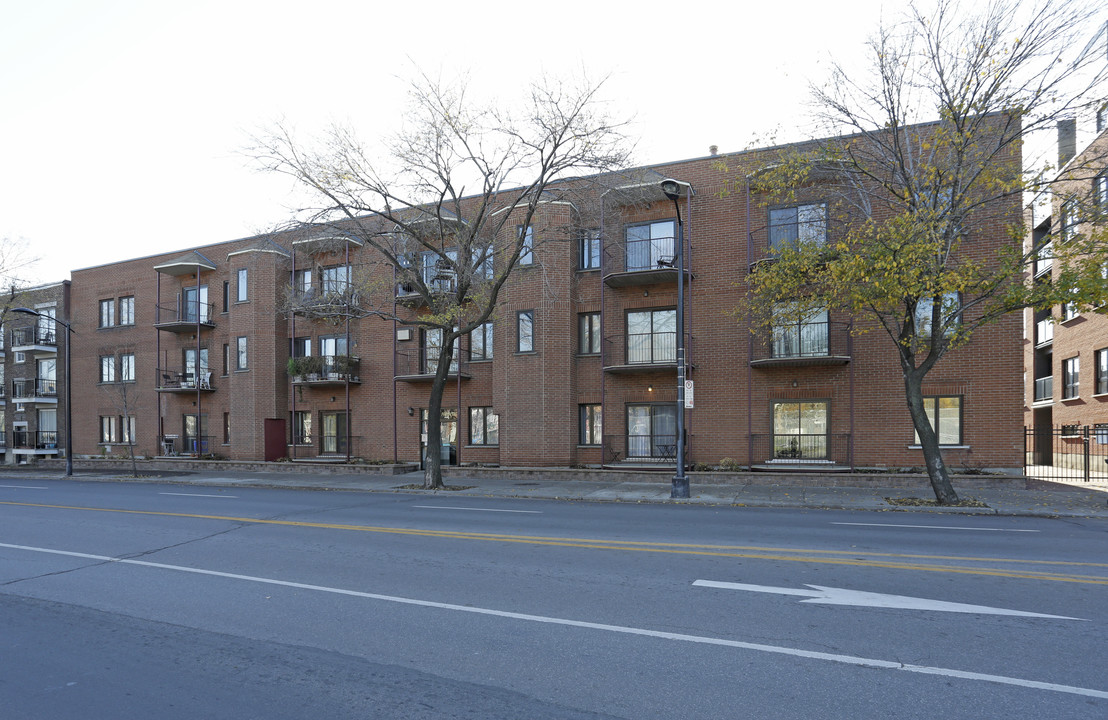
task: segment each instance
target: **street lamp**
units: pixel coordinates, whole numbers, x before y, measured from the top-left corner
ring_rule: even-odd
[[[55,323],[59,323],[64,326],[67,332],[65,347],[65,403],[66,407],[65,420],[65,446],[66,462],[65,477],[73,476],[72,449],[72,416],[71,393],[71,338],[73,331],[69,324],[64,321],[29,308],[13,308],[12,312],[46,318]]]
[[[681,196],[681,183],[673,179],[666,178],[661,183],[661,190],[666,197],[673,201],[677,217],[678,231],[678,239],[675,256],[678,275],[678,291],[676,329],[677,375],[676,454],[676,473],[672,480],[671,498],[678,499],[691,497],[689,483],[685,470],[684,415],[686,370],[684,332],[684,251],[683,223],[678,202]]]

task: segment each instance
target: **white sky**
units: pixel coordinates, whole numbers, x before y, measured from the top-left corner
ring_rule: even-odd
[[[637,163],[646,164],[706,155],[712,143],[723,152],[800,137],[808,81],[825,76],[829,55],[845,61],[862,53],[863,41],[879,20],[881,0],[855,0],[848,5],[802,0],[787,3],[687,2],[451,2],[385,3],[380,0],[194,0],[172,3],[155,0],[0,0],[0,237],[24,237],[39,260],[32,273],[39,282],[62,280],[74,269],[251,235],[288,217],[289,183],[254,172],[240,153],[249,133],[280,117],[308,132],[334,119],[351,123],[367,141],[391,133],[404,103],[404,82],[418,67],[432,74],[468,71],[475,91],[508,98],[541,72],[568,77],[585,68],[591,77],[613,75],[605,93],[619,116],[635,117],[631,132],[638,140]],[[899,13],[900,2],[885,0],[885,6]]]

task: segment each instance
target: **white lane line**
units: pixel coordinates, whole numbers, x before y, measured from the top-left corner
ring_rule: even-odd
[[[1018,678],[937,667],[904,664],[900,662],[804,650],[786,647],[622,626],[519,613],[371,593],[181,566],[52,549],[0,543],[0,547],[175,571],[362,598],[415,606],[527,621],[660,639],[726,647],[808,659],[828,661],[852,666],[884,669],[994,683],[1103,699],[1108,699],[1107,691]]]
[[[494,512],[511,513],[542,514],[542,511],[517,510],[499,509],[475,508],[467,507],[439,506],[413,505],[414,508],[429,509],[459,510],[466,511]]]
[[[195,497],[222,498],[237,499],[238,496],[211,494],[187,493],[159,492],[160,495],[182,496]]]
[[[31,486],[5,485],[0,485],[0,488],[24,489],[43,490],[48,489],[47,487]]]
[[[908,528],[949,530],[984,531],[1037,533],[1041,530],[1027,529],[984,528],[976,527],[940,526],[923,525],[878,523],[842,522],[832,522],[831,524],[837,525]]]

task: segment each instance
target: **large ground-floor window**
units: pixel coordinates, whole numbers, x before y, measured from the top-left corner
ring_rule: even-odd
[[[676,442],[676,406],[672,404],[635,404],[627,406],[627,457],[632,458],[674,458]]]
[[[828,458],[828,435],[829,401],[775,401],[772,408],[773,418],[773,459],[815,460]]]
[[[322,412],[321,417],[322,434],[322,453],[346,454],[347,450],[347,417],[345,412]]]

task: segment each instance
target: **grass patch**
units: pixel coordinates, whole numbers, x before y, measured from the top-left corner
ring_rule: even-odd
[[[962,498],[959,502],[948,505],[942,505],[935,499],[926,499],[915,497],[900,498],[892,497],[886,497],[883,499],[891,505],[902,506],[933,507],[956,507],[979,508],[989,508],[987,504],[974,498]]]
[[[434,490],[453,491],[459,491],[471,489],[477,486],[474,486],[445,485],[438,488],[433,488]],[[426,489],[423,484],[409,484],[407,485],[397,486],[393,489],[414,490],[424,490]]]

